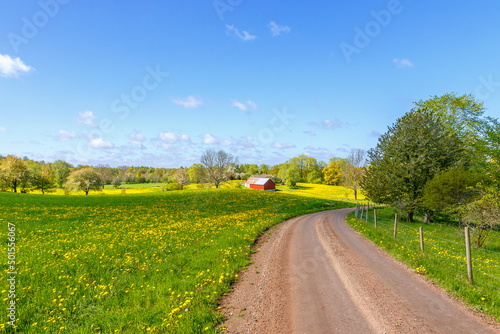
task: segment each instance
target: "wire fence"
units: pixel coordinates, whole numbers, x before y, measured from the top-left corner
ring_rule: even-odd
[[[375,217],[374,212],[374,207],[368,210],[364,207],[357,206],[355,213],[356,217],[360,221],[373,226],[378,230],[383,231],[397,240],[397,245],[402,251],[407,250],[409,256],[418,252],[426,256],[435,265],[448,268],[458,280],[468,280],[478,286],[497,289],[500,287],[500,253],[483,248],[471,248],[471,254],[470,269],[468,269],[465,233],[459,234],[446,238],[436,235],[436,231],[426,230],[425,225],[421,226],[398,221],[397,216],[392,219],[384,217]],[[417,272],[424,272],[426,268],[417,268]]]

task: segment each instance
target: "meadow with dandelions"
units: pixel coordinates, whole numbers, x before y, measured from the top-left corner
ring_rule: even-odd
[[[234,189],[192,189],[168,192],[117,193],[98,196],[72,196],[0,193],[0,220],[5,241],[0,244],[1,255],[7,252],[7,223],[14,223],[16,227],[16,281],[17,331],[33,333],[204,333],[217,332],[222,319],[217,310],[219,298],[228,291],[240,268],[248,264],[254,241],[266,229],[288,218],[306,213],[352,205],[346,202],[333,201],[330,195],[320,198],[298,196],[284,191],[268,192]],[[5,311],[9,301],[6,281],[1,292]],[[0,326],[0,332],[15,332],[4,321]],[[1,261],[3,272],[7,271],[6,261]]]

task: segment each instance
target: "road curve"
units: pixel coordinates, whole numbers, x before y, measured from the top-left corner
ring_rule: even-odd
[[[449,299],[446,294],[386,254],[352,230],[345,222],[345,217],[353,209],[341,209],[305,215],[288,221],[275,227],[263,235],[257,245],[258,251],[252,258],[253,263],[240,275],[240,280],[233,286],[233,291],[223,299],[221,312],[229,319],[221,326],[229,333],[438,333],[500,333],[498,324],[486,321],[460,304]]]

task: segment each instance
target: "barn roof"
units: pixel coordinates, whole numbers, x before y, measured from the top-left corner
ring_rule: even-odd
[[[256,184],[261,185],[266,184],[266,182],[270,180],[274,183],[273,180],[269,179],[270,178],[266,178],[250,177],[245,184]]]
[[[260,178],[253,184],[259,185],[263,185],[269,181],[271,179],[267,178]],[[272,179],[271,182],[273,182]]]
[[[250,178],[244,183],[247,184],[254,184],[260,179],[258,178]]]

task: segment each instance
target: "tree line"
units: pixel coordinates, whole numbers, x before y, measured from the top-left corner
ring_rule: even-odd
[[[252,175],[267,175],[277,182],[281,182],[291,188],[296,188],[298,182],[303,182],[336,185],[343,185],[353,188],[356,196],[359,188],[360,176],[363,172],[359,157],[364,155],[364,150],[352,150],[347,158],[332,157],[328,163],[303,154],[292,158],[283,163],[274,165],[260,164],[240,164],[236,156],[222,150],[218,151],[208,149],[203,153],[199,163],[195,163],[189,167],[171,168],[158,168],[142,166],[128,166],[112,167],[101,165],[96,166],[80,165],[76,166],[61,160],[49,163],[31,160],[27,157],[21,158],[11,155],[5,157],[0,155],[0,190],[27,193],[38,189],[43,194],[52,192],[57,188],[64,188],[68,190],[84,191],[87,195],[89,191],[102,189],[106,185],[111,185],[117,188],[124,184],[157,183],[165,183],[165,190],[181,190],[187,185],[193,183],[199,184],[208,183],[214,184],[216,188],[228,180],[246,180]]]
[[[415,102],[413,108],[391,126],[379,139],[376,147],[368,151],[368,159],[361,185],[366,196],[374,202],[387,204],[396,208],[404,214],[408,222],[412,222],[415,215],[422,215],[426,221],[445,215],[456,219],[460,225],[467,224],[474,230],[476,245],[481,246],[491,240],[492,231],[500,227],[500,125],[498,120],[484,115],[485,109],[482,103],[469,94],[461,95],[449,93],[441,96],[434,96],[429,99]]]

